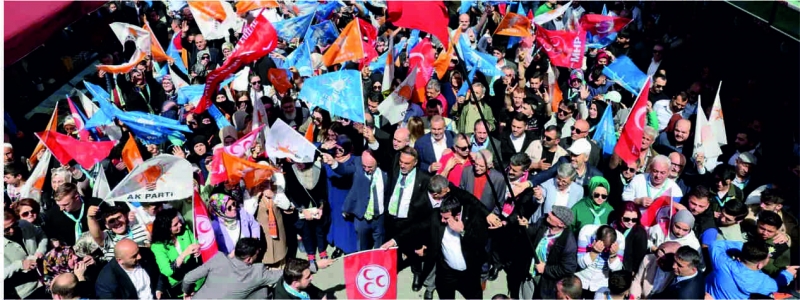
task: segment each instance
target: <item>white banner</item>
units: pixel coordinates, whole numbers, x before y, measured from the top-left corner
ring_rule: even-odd
[[[164,154],[152,158],[137,166],[111,191],[105,201],[110,202],[156,202],[177,200],[193,197],[193,167],[187,160],[172,155]]]
[[[305,137],[293,129],[283,121],[279,119],[273,125],[266,138],[265,147],[267,154],[270,158],[289,158],[296,162],[313,162],[315,154],[316,148],[312,143],[305,139]]]

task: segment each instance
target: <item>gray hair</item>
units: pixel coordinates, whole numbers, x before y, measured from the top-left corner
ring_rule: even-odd
[[[653,127],[649,126],[645,126],[644,131],[643,129],[644,134],[645,134],[653,139],[657,136],[658,133],[657,132]]]
[[[669,168],[670,164],[671,166],[671,161],[668,156],[662,155],[656,155],[651,161],[648,167],[648,170],[651,170],[653,166],[657,164],[661,164],[665,165]]]
[[[478,89],[478,87],[481,91],[480,95],[481,95],[480,99],[481,98],[486,95],[486,90],[483,84],[479,82],[476,82],[472,84],[472,88],[474,89]],[[477,96],[476,94],[475,96]]]
[[[69,170],[62,168],[56,168],[51,170],[52,174],[51,175],[51,180],[56,177],[58,176],[62,176],[64,178],[64,182],[67,183],[72,182],[72,174]]]
[[[516,71],[512,68],[508,66],[504,66],[500,69],[503,71],[509,70],[514,72],[515,75],[516,73]]]
[[[438,92],[441,90],[441,86],[437,79],[431,79],[426,86],[426,88],[431,89]]]
[[[486,167],[488,169],[493,168],[493,157],[492,152],[487,149],[483,149],[472,153],[475,161],[481,160],[485,161]]]
[[[447,178],[441,175],[435,175],[430,179],[428,188],[428,192],[435,194],[441,193],[444,189],[449,187],[449,182]]]
[[[573,168],[571,164],[561,163],[563,164],[559,164],[559,166],[557,170],[557,176],[563,178],[574,179],[574,178],[577,174],[575,168]]]

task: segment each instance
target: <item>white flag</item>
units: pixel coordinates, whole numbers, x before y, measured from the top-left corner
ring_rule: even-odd
[[[217,0],[215,1],[189,1],[188,4],[194,18],[201,32],[206,40],[227,39],[229,35],[228,29],[240,30],[236,26],[239,21],[239,16],[235,13],[231,4],[226,1]],[[204,6],[206,9],[217,10],[221,5],[222,11],[214,11],[214,13],[224,16],[224,20],[220,22],[213,16],[204,13],[203,10],[196,8]],[[211,2],[217,2],[219,6],[215,3]],[[199,3],[206,3],[204,4],[197,4]]]
[[[705,158],[704,166],[709,171],[716,167],[714,163],[722,153],[721,148],[714,137],[712,127],[709,123],[703,110],[701,104],[701,100],[698,96],[698,108],[696,118],[693,156],[695,157],[702,152]]]
[[[265,144],[265,149],[268,156],[272,158],[289,158],[296,162],[300,162],[305,163],[314,161],[316,147],[302,135],[288,125],[283,121],[279,119],[274,123],[267,136]]]
[[[555,9],[539,15],[534,17],[534,23],[540,25],[544,24],[550,21],[554,20],[565,13],[567,9],[569,9],[571,5],[572,1],[559,7]]]
[[[416,80],[417,68],[416,68],[409,73],[409,74],[403,82],[377,107],[382,116],[384,116],[390,124],[396,124],[404,120],[407,108],[414,92]]]
[[[382,88],[381,92],[387,91],[391,89],[391,84],[393,80],[395,70],[394,65],[395,58],[393,54],[394,54],[394,36],[390,36],[389,39],[387,59],[385,63],[385,66],[382,81]]]
[[[712,106],[712,110],[709,116],[709,123],[713,131],[713,135],[716,137],[717,142],[721,145],[727,145],[727,139],[722,108],[721,109],[721,105],[719,93],[721,89],[722,82],[720,82],[716,95],[715,100]],[[703,109],[698,105],[698,111]]]
[[[250,84],[248,76],[250,69],[247,65],[242,70],[235,74],[235,78],[232,82],[232,86],[235,91],[247,91]],[[235,99],[231,99],[231,101],[235,101]]]
[[[99,171],[95,179],[94,185],[92,193],[92,197],[102,199],[108,203],[113,205],[115,202],[107,200],[109,194],[110,194],[111,190],[108,182],[103,168],[99,168]]]
[[[21,187],[20,194],[21,198],[32,198],[38,202],[40,202],[41,194],[41,188],[46,177],[52,155],[50,151],[45,149],[43,154],[36,166],[30,174],[25,184]],[[40,185],[36,183],[42,183]]]
[[[178,200],[193,197],[193,166],[186,160],[169,154],[163,154],[154,157],[135,167],[109,194],[106,201],[121,202],[157,202]]]

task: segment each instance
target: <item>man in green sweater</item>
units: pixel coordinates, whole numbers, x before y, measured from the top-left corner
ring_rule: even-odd
[[[760,240],[765,242],[768,247],[769,257],[769,261],[762,269],[763,272],[772,277],[776,277],[782,270],[790,264],[790,253],[788,241],[784,234],[780,233],[779,229],[784,224],[778,214],[771,211],[762,211],[759,215],[755,228],[748,228],[748,241],[756,241]]]

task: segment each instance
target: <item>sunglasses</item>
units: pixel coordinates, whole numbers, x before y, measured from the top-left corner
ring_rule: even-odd
[[[234,202],[234,203],[231,204],[226,207],[227,211],[236,211],[236,210],[238,206],[238,204]]]
[[[596,198],[603,199],[607,199],[608,197],[608,195],[607,194],[593,193],[593,197]]]
[[[638,218],[634,218],[622,217],[623,222],[638,222],[639,220]]]
[[[33,214],[38,214],[32,211],[24,211],[26,212],[21,212],[20,215],[21,217],[26,218]]]
[[[548,141],[552,141],[556,139],[549,136],[544,135],[543,138],[544,136],[544,140],[550,142]]]
[[[558,113],[561,114],[568,115],[572,113],[573,112],[563,109],[559,108]]]
[[[200,59],[202,60],[209,60],[210,58],[206,56],[205,56]]]
[[[19,223],[17,222],[19,221],[16,221],[12,224],[13,225],[7,228],[4,228],[4,234],[7,235],[11,232],[12,229],[18,228]]]
[[[637,169],[635,168],[626,168],[627,171],[632,173],[636,173],[637,171]]]
[[[580,129],[575,127],[576,126],[572,126],[571,129],[574,132],[578,134],[581,134],[585,132]]]
[[[462,151],[468,151],[469,147],[467,146],[462,147],[454,146],[454,148],[455,148]]]
[[[374,88],[372,89],[375,89],[376,90],[381,88],[383,86],[377,85],[372,87]]]
[[[262,82],[260,81],[255,81],[251,82],[252,85],[259,84]]]
[[[124,224],[123,221],[124,216],[121,216],[119,217],[107,220],[106,223],[107,227],[110,228],[116,228]]]

